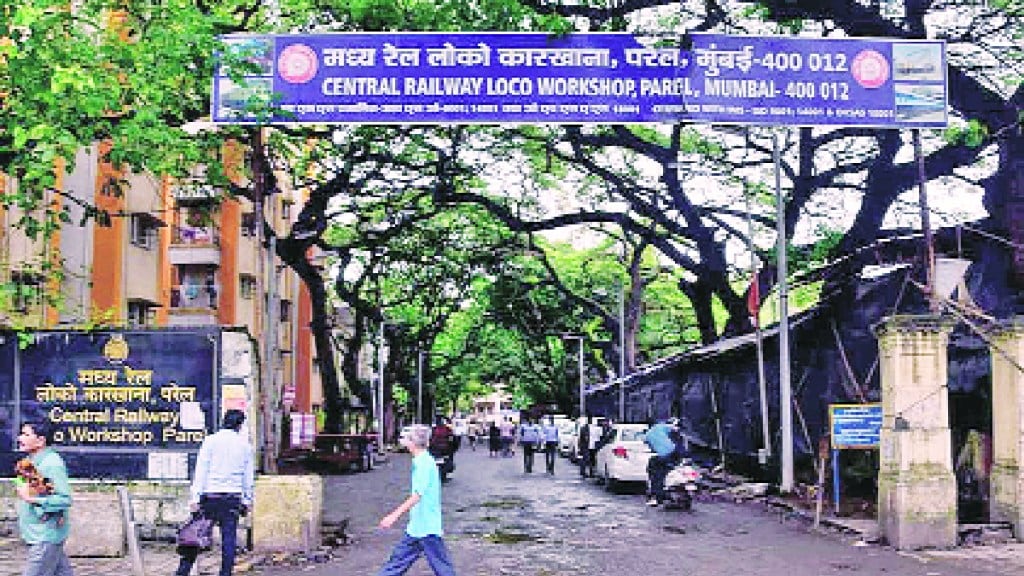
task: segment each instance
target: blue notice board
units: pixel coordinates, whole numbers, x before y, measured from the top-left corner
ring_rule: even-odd
[[[882,408],[880,404],[834,404],[829,406],[830,426],[833,449],[878,449],[880,442],[880,431],[882,423]]]
[[[711,123],[799,126],[855,126],[889,128],[945,127],[947,123],[946,49],[943,41],[872,38],[820,38],[692,34],[692,44],[663,45],[662,40],[615,33],[583,33],[558,36],[542,33],[442,32],[424,33],[390,32],[287,35],[230,35],[222,37],[222,55],[235,57],[249,64],[232,69],[232,58],[223,59],[212,80],[212,119],[222,123],[463,124],[595,124],[693,121]],[[275,102],[272,117],[260,120],[251,105]]]

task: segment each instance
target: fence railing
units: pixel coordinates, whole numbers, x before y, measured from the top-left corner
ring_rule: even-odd
[[[197,227],[189,226],[177,226],[172,229],[172,243],[176,244],[195,245],[219,245],[219,232],[215,227],[209,226],[201,226]]]

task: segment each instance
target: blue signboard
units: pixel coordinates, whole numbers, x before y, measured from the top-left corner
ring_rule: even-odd
[[[191,331],[39,332],[23,350],[13,346],[13,353],[0,355],[0,360],[12,362],[0,370],[16,377],[1,388],[13,389],[11,404],[4,403],[3,427],[9,436],[0,434],[0,467],[0,476],[10,472],[13,460],[19,457],[14,439],[19,421],[48,421],[55,427],[54,444],[66,460],[73,477],[162,478],[187,478],[202,440],[214,428],[218,398],[216,353],[218,339],[213,331]],[[0,389],[0,400],[9,395]]]
[[[829,406],[832,444],[833,449],[870,448],[878,448],[880,443],[880,431],[882,423],[882,408],[880,404],[837,404]]]
[[[629,34],[597,33],[557,36],[535,33],[341,33],[316,35],[224,36],[226,48],[250,61],[259,70],[245,69],[243,78],[231,79],[223,65],[214,76],[212,117],[216,123],[255,123],[250,104],[261,99],[276,102],[271,123],[470,124],[507,123],[634,123],[691,121],[712,123],[775,124],[794,126],[943,127],[947,122],[945,43],[931,40],[770,37],[694,34],[687,49],[642,41]]]

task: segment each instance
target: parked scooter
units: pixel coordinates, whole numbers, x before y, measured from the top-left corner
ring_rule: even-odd
[[[665,506],[671,508],[678,508],[689,511],[692,507],[692,503],[699,490],[700,472],[691,459],[683,458],[679,464],[668,473],[665,479]]]

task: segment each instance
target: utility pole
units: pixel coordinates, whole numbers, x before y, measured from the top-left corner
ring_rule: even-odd
[[[260,322],[260,355],[262,360],[260,378],[260,400],[262,439],[262,469],[267,472],[276,472],[277,439],[275,423],[277,408],[273,391],[273,366],[270,328],[271,324],[270,313],[272,303],[269,291],[270,282],[267,277],[266,262],[264,254],[264,228],[265,224],[264,203],[265,190],[264,169],[262,162],[262,128],[257,125],[252,134],[252,150],[251,161],[256,247],[257,280],[259,284],[257,294],[266,294],[266,301],[257,297],[256,308],[256,315]]]
[[[934,242],[930,220],[930,212],[928,200],[926,182],[927,176],[920,129],[914,129],[913,135],[914,153],[918,171],[919,206],[926,251],[926,277],[927,297],[929,304],[929,308],[932,314],[937,314],[939,310],[939,301],[935,293],[935,253]]]
[[[620,278],[619,285],[619,338],[620,344],[619,367],[619,423],[625,422],[625,404],[626,396],[625,392],[626,382],[626,340],[625,336],[626,332],[625,327],[625,288],[624,283]]]
[[[585,409],[586,404],[585,399],[584,370],[583,365],[583,336],[578,336],[578,364],[579,384],[580,406],[580,414],[585,417],[586,414]]]
[[[380,324],[379,333],[378,356],[378,372],[376,398],[377,438],[378,448],[383,454],[384,446],[384,436],[383,432],[384,422],[384,383],[385,361],[385,325],[388,323],[382,319]]]
[[[578,354],[577,352],[579,399],[579,412],[581,418],[586,416],[585,386],[584,379],[583,352],[583,348],[584,336],[573,334],[563,333],[559,336],[564,340],[578,340]]]
[[[779,358],[781,441],[781,475],[780,490],[784,493],[792,492],[794,485],[793,434],[789,347],[788,290],[787,278],[788,264],[785,210],[785,203],[781,183],[781,159],[777,132],[773,129],[772,134],[777,212],[777,236],[779,303],[780,322],[779,327]]]

